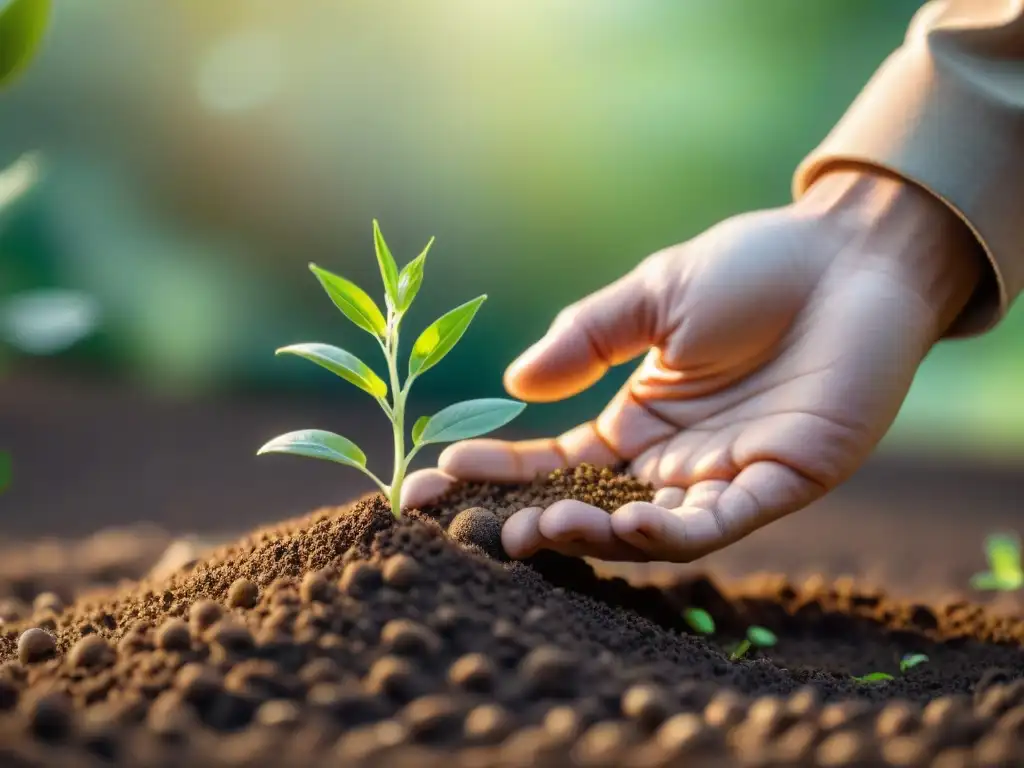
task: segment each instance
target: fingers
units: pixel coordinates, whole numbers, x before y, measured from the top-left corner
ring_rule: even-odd
[[[546,474],[556,469],[587,463],[597,466],[610,466],[619,462],[620,458],[599,435],[594,422],[578,426],[556,438],[514,442],[489,439],[471,440],[453,444],[443,451],[438,461],[439,468],[448,475],[464,480],[504,483],[529,482],[541,474]]]
[[[520,356],[505,372],[505,387],[512,395],[527,401],[544,402],[559,400],[582,391],[600,379],[609,368],[635,358],[656,343],[660,334],[658,304],[658,280],[651,279],[652,268],[642,266],[621,279],[566,309],[559,315],[545,336]]]
[[[798,510],[825,493],[826,489],[820,484],[777,462],[761,461],[744,468],[732,481],[710,480],[697,483],[684,493],[680,506],[668,507],[655,503],[637,502],[625,505],[611,515],[612,529],[616,536],[654,560],[689,562],[732,543],[759,528],[791,512]],[[667,491],[658,501],[666,503],[675,499]]]
[[[606,511],[577,500],[562,500],[545,509],[531,507],[516,512],[505,524],[502,531],[502,545],[509,556],[518,559],[529,557],[542,550],[550,550],[573,556],[587,556],[607,560],[632,561],[648,559],[646,555],[615,536],[611,526],[611,517]]]
[[[438,469],[431,468],[415,471],[407,477],[402,487],[401,498],[401,507],[405,509],[414,509],[433,503],[446,493],[457,480],[453,477]]]

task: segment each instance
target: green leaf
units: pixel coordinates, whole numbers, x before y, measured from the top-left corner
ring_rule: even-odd
[[[929,661],[929,657],[927,655],[918,653],[904,655],[900,662],[900,669],[901,673],[904,673],[910,669],[921,664]]]
[[[974,589],[981,591],[1014,591],[1024,586],[1024,576],[1007,580],[989,571],[976,574],[970,578],[970,586]]]
[[[747,631],[747,638],[754,646],[761,647],[773,647],[777,642],[777,638],[775,634],[766,628],[759,626],[750,626]]]
[[[715,630],[715,624],[713,619],[709,613],[701,608],[689,607],[684,612],[684,618],[688,625],[697,633],[708,635],[713,634]]]
[[[275,354],[287,354],[299,356],[317,364],[353,384],[374,397],[381,398],[386,396],[388,389],[386,383],[370,368],[355,356],[342,349],[330,345],[318,343],[303,343],[284,347],[276,350]]]
[[[402,312],[408,310],[419,291],[422,284],[425,260],[430,248],[434,241],[432,237],[421,253],[404,267],[398,277],[397,302],[397,309]]]
[[[353,283],[311,263],[310,268],[334,303],[351,322],[371,334],[383,338],[387,330],[385,318],[370,296]]]
[[[427,420],[420,432],[419,442],[423,444],[449,442],[471,438],[488,433],[510,422],[523,411],[526,403],[504,399],[492,398],[466,401],[446,407]]]
[[[374,218],[373,223],[375,250],[387,296],[392,306],[398,308],[398,270],[397,265],[385,241],[380,229],[378,221]]]
[[[871,683],[892,681],[895,678],[889,674],[881,672],[875,672],[862,676],[852,676],[853,680],[859,683]]]
[[[411,433],[412,439],[414,444],[418,444],[426,425],[430,422],[430,417],[426,416],[420,416],[414,424]]]
[[[10,454],[4,451],[0,451],[0,493],[3,493],[10,485],[12,478],[12,463]]]
[[[0,13],[0,85],[9,82],[24,69],[39,49],[46,30],[52,7],[52,0],[12,0]]]
[[[414,376],[422,374],[438,363],[455,345],[463,335],[481,305],[487,299],[486,295],[482,295],[450,311],[438,319],[425,330],[414,343],[409,362],[409,373]]]
[[[751,647],[750,641],[745,639],[736,646],[730,657],[731,661],[736,661],[744,657]]]
[[[1006,582],[1024,580],[1024,572],[1021,565],[1021,545],[1019,539],[1011,534],[992,534],[986,538],[985,545],[987,557],[992,573],[999,579]]]
[[[358,468],[365,468],[366,456],[360,448],[348,439],[336,434],[324,430],[309,429],[290,432],[274,438],[259,449],[257,455],[272,453],[288,454],[328,460]]]

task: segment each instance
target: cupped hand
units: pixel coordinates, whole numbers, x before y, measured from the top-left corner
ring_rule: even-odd
[[[529,481],[538,474],[586,462],[598,465],[628,464],[633,474],[658,488],[652,503],[633,502],[610,513],[571,499],[519,511],[504,524],[503,543],[510,556],[521,558],[545,549],[612,560],[689,561],[724,546],[824,495],[856,471],[892,424],[921,361],[968,301],[982,273],[975,243],[966,227],[941,203],[912,185],[881,175],[842,170],[822,177],[797,204],[729,219],[692,240],[654,254],[620,280],[561,312],[546,335],[509,367],[504,382],[511,395],[533,402],[555,402],[588,388],[611,367],[644,355],[643,362],[598,417],[557,437],[519,442],[472,440],[450,446],[441,456],[438,468],[417,472],[408,478],[403,503],[415,507],[439,497],[455,479],[500,482]]]

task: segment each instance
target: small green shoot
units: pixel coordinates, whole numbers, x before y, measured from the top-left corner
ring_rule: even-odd
[[[853,676],[852,679],[858,683],[867,684],[871,684],[891,681],[895,679],[893,675],[881,672],[875,672],[860,676]]]
[[[375,338],[387,362],[387,381],[349,352],[326,344],[314,343],[297,344],[278,349],[276,354],[289,354],[309,360],[345,380],[375,399],[392,423],[394,440],[394,462],[391,482],[386,484],[366,467],[366,454],[354,443],[339,434],[309,428],[280,435],[263,445],[257,454],[280,453],[322,459],[353,467],[368,476],[389,500],[393,516],[400,517],[401,489],[412,459],[425,445],[458,441],[486,434],[512,421],[526,407],[522,402],[504,399],[479,399],[454,404],[429,417],[421,416],[411,428],[412,449],[406,450],[406,403],[413,382],[441,361],[462,337],[486,297],[482,295],[446,313],[423,331],[411,347],[405,381],[399,381],[399,329],[421,286],[426,256],[433,242],[432,238],[417,257],[399,270],[375,219],[373,223],[375,249],[385,291],[386,312],[382,312],[373,299],[355,284],[314,264],[308,265],[334,304],[352,323]]]
[[[767,648],[772,647],[777,644],[777,636],[772,632],[766,628],[757,625],[748,627],[745,639],[739,643],[730,656],[731,661],[736,661],[742,659],[749,651],[752,647],[763,648]]]
[[[1014,533],[996,533],[988,536],[985,541],[985,549],[990,571],[978,573],[971,578],[970,585],[977,590],[1015,591],[1024,586],[1024,569],[1021,564],[1021,541]]]
[[[919,653],[905,654],[900,662],[900,672],[905,673],[909,670],[921,664],[929,661],[929,657],[927,655]]]
[[[921,653],[911,653],[903,655],[899,665],[900,673],[905,674],[911,669],[919,665],[929,661],[929,657]],[[851,676],[854,681],[861,684],[868,684],[883,683],[891,681],[895,679],[893,675],[882,672],[876,672],[861,676]]]
[[[684,611],[684,619],[694,632],[704,635],[710,635],[715,633],[715,624],[713,619],[709,613],[701,608],[689,607]]]

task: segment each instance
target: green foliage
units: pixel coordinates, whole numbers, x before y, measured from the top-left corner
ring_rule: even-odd
[[[1024,571],[1021,564],[1021,542],[1015,534],[1005,533],[997,533],[987,537],[985,541],[985,550],[990,570],[973,575],[970,583],[973,588],[979,590],[1014,591],[1024,586]]]
[[[763,648],[773,647],[778,641],[777,636],[767,628],[755,625],[751,625],[747,630],[745,639],[739,643],[730,655],[730,659],[734,661],[738,660],[744,657],[752,647]]]
[[[903,655],[899,665],[900,673],[905,674],[911,669],[923,663],[929,662],[929,657],[921,653],[911,653]],[[895,679],[893,675],[882,672],[874,672],[861,676],[851,676],[854,681],[861,684],[871,684],[891,681]]]
[[[861,676],[853,676],[852,679],[858,683],[867,684],[871,684],[891,681],[895,679],[892,675],[881,672],[876,672]]]
[[[467,439],[488,433],[508,423],[521,413],[525,407],[524,403],[503,399],[480,399],[454,404],[443,409],[422,424],[413,439],[416,445],[450,442]]]
[[[772,632],[766,628],[759,626],[750,626],[747,631],[747,639],[756,647],[773,647],[777,642],[777,636]]]
[[[900,672],[905,673],[909,670],[921,664],[929,661],[929,657],[927,655],[920,653],[905,654],[900,663]]]
[[[435,366],[455,345],[461,338],[481,305],[487,299],[486,295],[482,295],[448,312],[425,329],[414,344],[409,361],[409,376],[418,376]]]
[[[480,296],[443,315],[423,332],[413,346],[408,365],[408,375],[403,385],[399,380],[399,332],[402,320],[422,286],[425,259],[433,240],[400,271],[375,219],[373,225],[375,251],[385,289],[386,317],[368,294],[351,282],[311,263],[310,268],[332,301],[353,324],[374,336],[386,358],[390,385],[361,360],[343,349],[320,343],[304,343],[278,348],[277,353],[301,357],[323,367],[375,398],[392,423],[395,449],[392,483],[386,484],[367,468],[365,453],[347,438],[322,430],[301,430],[278,436],[261,447],[257,454],[280,453],[330,460],[361,470],[388,496],[394,516],[400,516],[401,488],[412,459],[423,445],[461,440],[485,434],[507,424],[520,414],[526,405],[518,401],[493,398],[466,401],[446,407],[434,415],[418,417],[411,430],[412,450],[405,451],[405,407],[410,388],[417,377],[438,363],[462,337],[486,296]]]
[[[694,632],[699,634],[710,635],[715,632],[715,624],[713,619],[709,613],[703,609],[692,607],[688,607],[684,612],[684,619]]]
[[[0,86],[7,84],[23,71],[39,49],[47,27],[52,8],[52,0],[12,0],[0,13]]]

